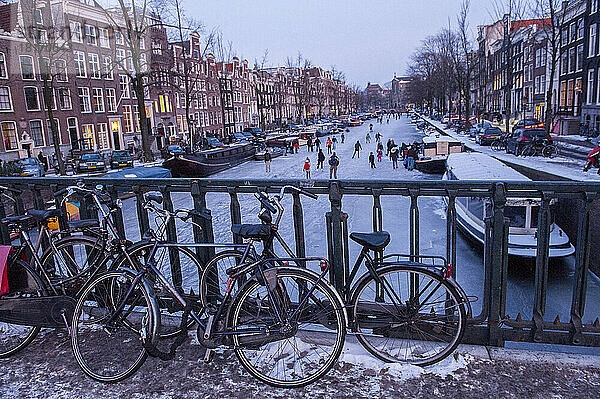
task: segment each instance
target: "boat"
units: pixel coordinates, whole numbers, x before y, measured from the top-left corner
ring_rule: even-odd
[[[459,141],[447,136],[437,136],[433,135],[423,137],[423,146],[422,153],[418,160],[415,161],[415,168],[423,173],[436,174],[443,174],[446,169],[446,160],[449,154],[459,153],[463,152],[463,144]]]
[[[269,150],[272,158],[275,158],[280,156],[283,155],[284,151],[282,148],[277,147],[269,148]],[[256,152],[254,156],[254,159],[260,161],[264,161],[266,152],[265,148]]]
[[[183,154],[175,155],[163,162],[163,167],[169,169],[174,177],[206,177],[216,173],[230,168],[252,159],[256,152],[256,148],[252,143],[242,141],[237,143],[197,152],[193,154]]]
[[[508,239],[508,255],[527,258],[535,258],[537,251],[537,227],[540,198],[512,198],[508,197],[504,210],[504,216],[510,220]],[[485,154],[473,152],[450,154],[447,159],[447,168],[443,179],[448,180],[508,181],[529,181],[530,179],[498,160]],[[456,197],[456,212],[458,227],[465,233],[479,243],[484,244],[485,225],[484,221],[492,212],[491,200],[474,197]],[[573,254],[575,250],[569,239],[568,235],[553,222],[550,227],[550,242],[549,257],[554,258],[565,257]]]
[[[281,135],[269,138],[268,137],[265,143],[269,147],[290,148],[290,143],[294,143],[299,141],[299,134],[293,134],[291,135]]]

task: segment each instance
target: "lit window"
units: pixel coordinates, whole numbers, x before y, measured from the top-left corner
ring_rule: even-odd
[[[0,122],[0,131],[2,132],[2,136],[5,150],[14,150],[18,149],[18,142],[15,122]]]

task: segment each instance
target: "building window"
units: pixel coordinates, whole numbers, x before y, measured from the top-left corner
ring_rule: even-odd
[[[16,128],[15,122],[0,122],[0,130],[2,134],[5,150],[14,150],[18,149],[18,144]]]
[[[12,102],[10,93],[10,89],[7,87],[0,87],[0,111],[12,111]]]
[[[140,37],[140,43],[139,41],[140,49],[145,50],[145,41],[144,37]]]
[[[53,110],[56,110],[56,99],[54,93],[54,91],[49,88],[45,90],[46,89],[42,88],[42,97],[44,104],[45,109],[47,109],[46,98],[46,90],[48,90],[48,97],[50,97],[50,101],[51,103],[50,105]]]
[[[158,55],[162,55],[162,48],[160,43],[158,42],[153,42],[152,45],[152,50],[153,54]]]
[[[44,142],[42,126],[42,121],[40,120],[33,120],[29,122],[30,132],[31,139],[34,141],[34,146],[37,147],[42,147],[44,146]]]
[[[591,57],[595,56],[596,52],[596,44],[597,30],[597,26],[598,25],[594,24],[590,26],[589,33],[590,31],[589,40],[589,46],[588,53],[589,57]]]
[[[94,112],[101,113],[105,111],[104,104],[103,93],[102,88],[93,88],[92,91],[92,98],[94,110]]]
[[[88,56],[89,67],[90,77],[94,79],[100,79],[101,75],[99,59],[98,55],[96,54],[89,53]]]
[[[8,77],[7,72],[6,60],[5,55],[4,53],[0,53],[0,78],[4,78],[3,79]]]
[[[72,107],[71,99],[70,94],[70,90],[67,88],[59,88],[57,89],[58,95],[58,99],[59,105],[62,110],[70,110]]]
[[[53,145],[54,143],[54,137],[52,127],[49,119],[47,119],[46,122],[47,129],[48,135],[48,145]],[[60,127],[58,119],[55,118],[54,121],[56,125],[57,131],[57,136],[60,141]]]
[[[59,59],[55,61],[56,76],[56,80],[60,82],[65,82],[68,80],[67,67],[66,61],[61,59]]]
[[[72,21],[71,23],[70,21],[71,40],[74,42],[81,43],[83,42],[82,31],[81,23]]]
[[[87,87],[79,87],[78,89],[78,93],[80,102],[81,112],[84,113],[90,113],[91,111],[90,95],[89,88]]]
[[[98,127],[98,139],[99,149],[106,149],[110,148],[110,145],[108,133],[108,127],[107,123],[99,123],[97,127]]]
[[[125,133],[129,133],[133,132],[132,110],[130,105],[123,105],[123,128]]]
[[[92,150],[95,148],[94,125],[92,124],[84,124],[86,125],[82,125],[82,149],[85,150]]]
[[[109,34],[109,30],[106,28],[98,28],[99,34],[99,40],[100,46],[106,48],[110,48]]]
[[[118,66],[121,70],[125,69],[125,50],[121,49],[116,49],[115,55],[116,57],[115,59]]]
[[[598,6],[599,0],[591,0],[590,3],[590,14],[591,14],[595,13],[598,9]]]
[[[581,71],[583,69],[584,53],[584,46],[585,45],[581,44],[577,46],[577,64],[576,69],[577,71]]]
[[[119,75],[119,82],[121,94],[121,98],[130,98],[130,92],[129,79],[127,75]]]
[[[576,69],[576,64],[577,60],[576,53],[576,49],[575,47],[571,47],[569,50],[569,72],[574,72]]]
[[[38,89],[35,87],[25,87],[24,90],[25,99],[26,107],[27,111],[36,111],[40,110],[40,105],[38,95]]]
[[[124,39],[123,34],[119,31],[115,31],[115,40],[117,45],[124,45]]]
[[[577,27],[577,39],[583,39],[584,35],[584,22],[583,18],[581,18],[578,20]]]
[[[106,91],[107,108],[107,112],[116,112],[116,96],[115,89],[111,88],[107,88]]]
[[[90,45],[97,45],[97,34],[96,27],[91,25],[85,25],[85,31],[86,43]]]
[[[74,59],[76,74],[77,78],[78,77],[86,78],[86,69],[85,54],[82,52],[78,51],[74,51]]]
[[[568,29],[562,29],[561,32],[561,44],[564,46],[568,44],[569,33]]]
[[[594,92],[595,74],[593,68],[588,71],[587,98],[587,103],[589,104],[593,104],[594,102]]]
[[[19,57],[20,61],[20,65],[22,78],[24,80],[32,80],[35,78],[34,71],[33,61],[33,57],[25,55],[20,55]]]
[[[132,53],[129,49],[127,52],[127,69],[131,72],[135,72],[134,67]]]
[[[102,74],[104,79],[109,80],[113,80],[113,71],[112,58],[109,56],[104,56],[103,59],[103,70]]]

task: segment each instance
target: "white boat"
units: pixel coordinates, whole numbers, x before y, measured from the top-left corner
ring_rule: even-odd
[[[540,199],[536,198],[507,198],[504,214],[510,221],[508,241],[508,255],[530,258],[535,257],[537,252],[537,228]],[[447,180],[508,181],[530,181],[530,179],[496,159],[483,153],[470,152],[466,153],[449,154],[446,162],[447,166],[443,179]],[[483,245],[485,228],[484,219],[491,215],[491,200],[472,197],[456,197],[456,210],[457,222],[461,230]],[[551,226],[549,257],[554,258],[565,257],[573,254],[575,250],[566,233],[553,222]]]

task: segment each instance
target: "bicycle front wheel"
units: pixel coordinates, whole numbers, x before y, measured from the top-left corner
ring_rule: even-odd
[[[230,319],[236,355],[243,366],[254,377],[272,386],[288,388],[304,386],[317,380],[327,373],[335,364],[343,348],[346,330],[345,311],[341,299],[328,284],[309,271],[294,268],[276,267],[264,272],[271,275],[273,287],[268,288],[253,279],[241,288],[232,305]]]
[[[464,301],[454,287],[436,273],[423,268],[395,265],[378,269],[375,276],[367,272],[355,286],[352,296],[353,316],[353,328],[360,343],[373,355],[386,362],[405,362],[421,366],[433,364],[447,357],[460,344],[466,325],[466,313]]]
[[[542,152],[542,155],[545,157],[552,158],[557,156],[561,153],[560,152],[557,146],[553,145],[548,145],[546,146],[545,146]]]
[[[143,345],[143,340],[152,340],[155,336],[157,327],[152,300],[148,291],[139,281],[134,283],[134,276],[127,272],[116,271],[100,275],[86,287],[78,301],[74,312],[71,330],[71,341],[75,359],[85,374],[95,380],[103,382],[115,382],[123,380],[138,370],[147,358],[147,353]],[[120,303],[123,307],[117,312]]]

